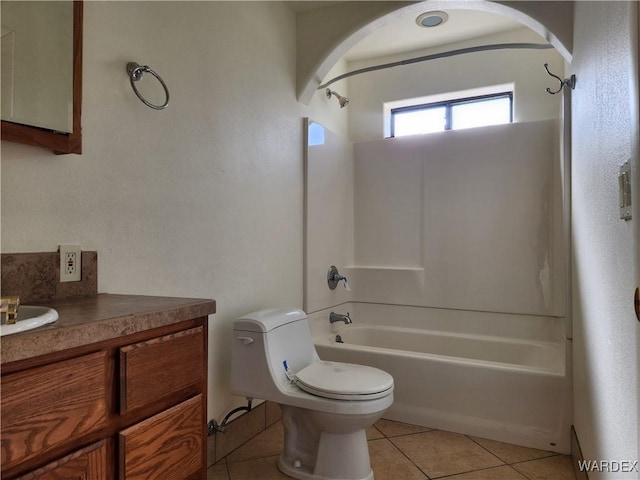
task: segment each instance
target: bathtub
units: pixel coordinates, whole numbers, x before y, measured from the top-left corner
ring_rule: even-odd
[[[536,448],[564,453],[570,452],[571,387],[567,372],[567,353],[560,319],[526,316],[522,318],[501,314],[486,314],[478,312],[440,312],[434,309],[349,304],[354,323],[328,325],[328,312],[315,314],[314,343],[321,359],[369,365],[385,370],[393,376],[395,382],[394,403],[385,415],[388,419]],[[383,313],[390,308],[394,311],[392,315]],[[334,310],[344,314],[347,310],[343,308]],[[343,343],[336,342],[336,335],[340,336]],[[447,318],[437,318],[440,313]]]

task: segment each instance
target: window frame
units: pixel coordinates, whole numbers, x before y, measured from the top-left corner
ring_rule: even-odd
[[[445,127],[444,131],[452,130],[452,107],[459,105],[476,103],[492,99],[508,98],[510,106],[509,113],[509,123],[513,123],[513,118],[514,114],[513,107],[513,91],[506,91],[502,92],[454,99],[443,101],[412,105],[394,108],[390,109],[390,138],[395,138],[395,114],[413,111],[426,110],[445,107]]]

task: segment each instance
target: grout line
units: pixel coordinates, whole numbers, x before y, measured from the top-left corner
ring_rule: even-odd
[[[227,475],[227,479],[229,480],[233,480],[231,478],[231,475],[228,463],[226,459],[227,458],[224,458],[224,462],[225,470]]]
[[[224,470],[226,473],[226,478],[227,480],[231,480],[231,475],[229,469],[228,464],[225,457],[224,457],[217,462],[207,468],[207,473],[208,475],[208,471],[216,467],[222,466],[223,465],[224,466]]]
[[[560,453],[554,452],[526,447],[521,448],[528,448],[531,450],[538,450],[542,451],[549,452],[549,455],[544,456],[527,460],[523,460],[509,463],[508,461],[502,458],[496,453],[495,453],[477,441],[473,438],[467,435],[464,435],[468,438],[488,452],[499,459],[504,462],[505,465],[512,465],[545,459],[561,455]],[[507,445],[513,445],[512,443]],[[504,441],[500,443],[505,443]],[[518,444],[514,446],[519,446]]]
[[[389,436],[385,434],[381,430],[381,432],[385,437],[390,439],[395,438],[405,437],[409,436],[422,434],[440,431],[442,430],[433,429],[429,429],[424,431],[418,432],[406,433]],[[429,428],[427,427],[422,427],[425,428]]]
[[[228,461],[228,456],[235,452],[241,448],[246,446],[248,443],[262,435],[265,435],[267,431],[274,428],[280,420],[279,420],[266,428],[256,435],[252,437],[244,443],[232,451],[227,454],[224,458],[227,463],[238,463],[246,461],[261,459],[268,458],[275,455],[272,454],[264,455],[257,456],[235,461]]]
[[[410,458],[407,454],[394,443],[393,442],[391,438],[385,436],[385,439],[406,458],[411,462],[411,464],[415,466],[417,470],[423,474],[426,478],[427,480],[431,480],[431,477]]]
[[[459,475],[463,475],[478,472],[492,469],[505,467],[509,468],[514,472],[521,475],[528,480],[532,480],[529,477],[514,469],[508,464],[504,464],[502,465],[495,465],[497,466],[478,468],[478,469],[466,471],[454,473],[435,478],[434,480],[446,479],[447,478]]]
[[[548,456],[530,460],[526,460],[510,464],[514,470],[529,480],[536,480],[531,477],[525,473],[519,470],[514,468],[514,466],[526,463],[534,462],[544,460],[555,457],[559,456],[563,456],[564,455],[556,452],[552,452],[553,454]]]
[[[453,473],[439,477],[433,477],[438,479],[443,478],[450,477],[456,475],[471,473],[478,471],[486,470],[505,466],[509,466],[506,462],[485,448],[481,445],[474,441],[466,435],[463,436],[482,448],[499,461],[502,462],[502,465],[497,465],[466,471]],[[433,479],[404,453],[405,452],[392,442],[392,438],[391,438],[387,437],[394,447],[400,451],[405,457],[411,461],[414,466],[425,475],[429,479]],[[412,435],[416,435],[420,433],[427,433],[439,430],[431,430],[426,432],[419,432],[411,434],[404,435],[400,435],[393,438],[408,436]],[[519,473],[521,473],[513,469],[511,469]]]
[[[528,480],[533,480],[530,476],[512,467],[513,469]]]
[[[379,429],[374,425],[376,424],[372,425],[371,425],[375,430],[383,436],[383,438],[386,438],[386,435]],[[376,439],[371,439],[374,440]]]
[[[465,437],[467,438],[482,448],[493,456],[495,457],[506,465],[509,465],[509,463],[487,448],[466,434]]]
[[[552,452],[552,454],[547,456],[534,459],[526,460],[519,461],[511,463],[510,465],[517,465],[519,464],[531,462],[543,460],[558,456],[562,456],[562,454],[556,452]]]

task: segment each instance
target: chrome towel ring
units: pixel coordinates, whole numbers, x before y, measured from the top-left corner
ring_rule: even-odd
[[[168,89],[165,83],[159,75],[148,66],[141,66],[134,62],[129,62],[127,65],[127,70],[132,88],[137,96],[144,104],[153,109],[160,110],[164,109],[168,106],[170,97]],[[147,72],[154,76],[160,83],[164,89],[166,97],[165,102],[161,105],[155,105],[146,100],[137,89],[135,83],[140,80],[145,72]]]

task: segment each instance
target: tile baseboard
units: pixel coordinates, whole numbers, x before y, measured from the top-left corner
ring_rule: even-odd
[[[230,453],[261,433],[267,428],[277,422],[281,417],[280,408],[278,404],[270,401],[266,401],[254,407],[249,411],[239,416],[226,425],[224,433],[218,432],[208,437],[207,448],[207,466],[209,467],[224,458]]]
[[[573,425],[571,427],[571,456],[573,467],[574,473],[577,480],[589,480],[588,474],[585,470],[580,470],[578,466],[584,459],[580,446],[577,435],[576,431]]]

